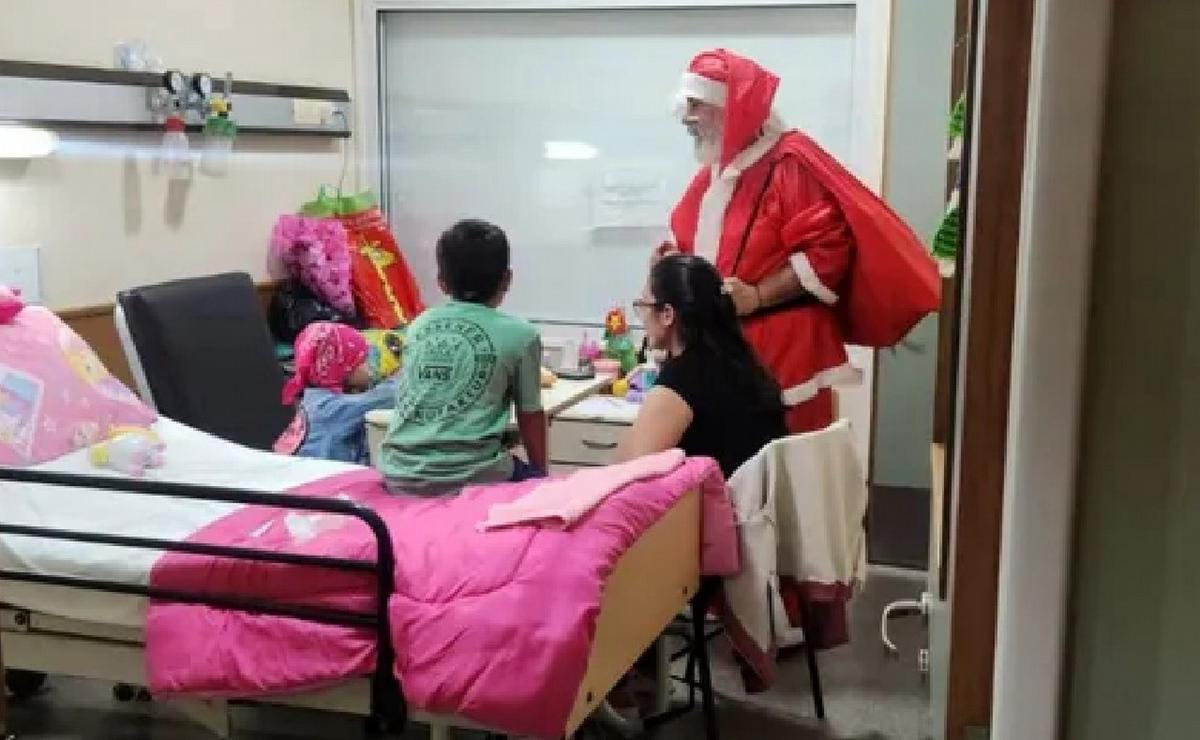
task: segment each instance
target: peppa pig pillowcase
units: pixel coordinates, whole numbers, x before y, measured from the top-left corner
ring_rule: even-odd
[[[25,306],[19,313],[0,325],[0,465],[21,466],[49,461],[103,439],[112,427],[121,425],[148,426],[157,416],[106,369],[86,342],[49,310],[38,306]]]

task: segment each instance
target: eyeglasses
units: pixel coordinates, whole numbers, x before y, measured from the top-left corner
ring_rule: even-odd
[[[648,310],[656,310],[665,306],[666,304],[660,301],[650,301],[639,299],[632,301],[632,305],[634,309],[639,311]]]

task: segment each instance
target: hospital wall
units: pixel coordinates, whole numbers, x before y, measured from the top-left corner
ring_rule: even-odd
[[[925,241],[929,242],[944,212],[946,200],[946,152],[955,11],[955,0],[895,0],[893,10],[883,194],[888,202]],[[930,442],[933,431],[934,380],[937,355],[937,318],[929,317],[913,331],[902,346],[879,352],[876,397],[873,484],[890,488],[928,490],[930,486]]]
[[[1200,606],[1200,454],[1200,151],[1200,68],[1195,61],[1195,32],[1200,26],[1200,3],[1173,0],[1141,0],[1114,3],[1113,35],[1097,222],[1079,482],[1073,602],[1070,623],[1064,738],[1094,740],[1180,740],[1200,737],[1200,630],[1196,629]]]
[[[211,177],[199,173],[186,185],[171,185],[156,169],[158,133],[63,133],[59,151],[50,157],[28,161],[0,160],[0,247],[40,245],[43,301],[56,309],[111,302],[119,289],[184,276],[239,269],[265,280],[265,246],[274,219],[312,197],[319,183],[337,183],[342,169],[342,140],[244,135],[238,138],[227,176]],[[353,84],[350,0],[4,0],[0,7],[0,59],[110,67],[115,42],[144,38],[169,68],[220,74],[230,70],[236,78],[352,89]]]

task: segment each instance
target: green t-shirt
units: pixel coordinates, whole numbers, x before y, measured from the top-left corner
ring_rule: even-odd
[[[409,491],[441,493],[469,483],[501,482],[512,476],[513,460],[501,442],[514,404],[519,412],[532,413],[542,410],[540,384],[542,347],[538,331],[529,323],[480,304],[453,301],[426,311],[408,327],[393,419],[382,445],[380,469],[394,487]]]

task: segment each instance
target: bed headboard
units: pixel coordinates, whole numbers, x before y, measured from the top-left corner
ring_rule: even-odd
[[[130,388],[135,388],[134,381],[122,348],[113,319],[114,304],[108,303],[89,306],[56,310],[56,312],[63,321],[70,326],[90,345],[110,372]],[[265,313],[276,286],[275,282],[263,282],[255,284]]]

